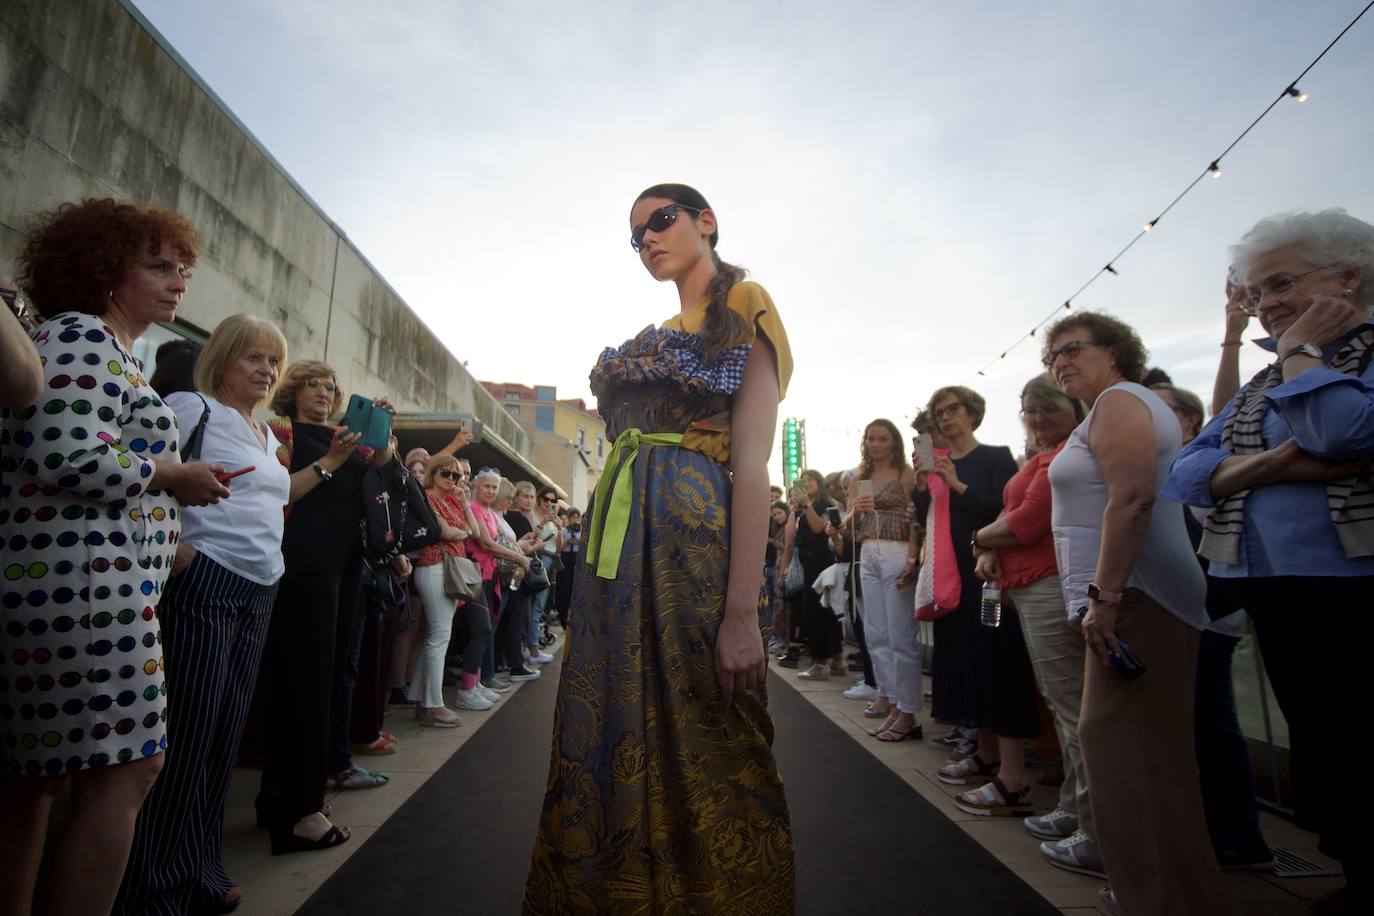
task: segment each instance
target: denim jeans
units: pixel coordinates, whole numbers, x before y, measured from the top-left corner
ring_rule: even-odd
[[[1203,630],[1199,647],[1195,716],[1195,742],[1207,825],[1212,844],[1221,857],[1225,851],[1243,855],[1265,851],[1267,847],[1259,825],[1254,779],[1249,751],[1239,725],[1232,682],[1232,657],[1240,638]]]

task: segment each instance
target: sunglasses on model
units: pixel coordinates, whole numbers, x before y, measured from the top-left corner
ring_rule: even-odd
[[[694,213],[700,213],[701,209],[678,203],[674,203],[658,208],[651,213],[645,224],[633,230],[631,238],[632,249],[636,252],[640,252],[643,248],[643,241],[646,231],[653,231],[659,234],[671,227],[676,222],[678,210],[684,210]]]
[[[338,385],[333,382],[318,378],[312,378],[306,381],[307,387],[313,390],[323,387],[326,394],[335,394],[338,390]]]
[[[456,470],[446,468],[438,471],[437,473],[444,478],[455,481],[461,481],[464,476],[461,472]]]

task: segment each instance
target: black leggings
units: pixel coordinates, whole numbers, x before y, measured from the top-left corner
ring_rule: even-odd
[[[812,660],[817,663],[828,660],[839,654],[842,648],[843,634],[842,625],[832,610],[821,605],[821,596],[810,586],[833,561],[826,549],[812,553],[802,552],[800,556],[804,575],[804,583],[801,593],[793,598],[803,603],[803,620]]]
[[[507,590],[503,608],[495,632],[495,662],[499,668],[504,662],[513,672],[523,667],[523,646],[525,633],[528,628],[532,597],[517,590]]]
[[[466,640],[462,651],[462,671],[466,674],[475,674],[480,672],[483,659],[493,634],[490,610],[485,605],[472,602],[464,602],[458,610],[466,636]],[[489,581],[484,584],[486,603],[494,603],[495,599],[493,582]]]

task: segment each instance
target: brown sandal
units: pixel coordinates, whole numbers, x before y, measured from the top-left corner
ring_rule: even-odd
[[[996,770],[1000,765],[1000,761],[988,764],[976,752],[968,757],[955,763],[948,764],[937,771],[937,778],[946,784],[963,785],[981,784],[994,777]]]

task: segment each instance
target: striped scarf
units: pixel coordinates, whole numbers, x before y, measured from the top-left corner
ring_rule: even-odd
[[[1374,556],[1374,475],[1367,465],[1359,474],[1326,483],[1328,507],[1346,556],[1350,558]],[[1257,454],[1266,450],[1262,434],[1264,415],[1271,407],[1266,395],[1283,381],[1281,364],[1277,361],[1256,375],[1236,396],[1234,409],[1223,425],[1221,447],[1235,455]],[[1251,490],[1247,488],[1236,492],[1216,503],[1205,524],[1198,554],[1210,560],[1234,565],[1239,562],[1245,502]],[[1331,370],[1353,376],[1360,376],[1374,354],[1374,328],[1365,328],[1343,345],[1328,366]]]

